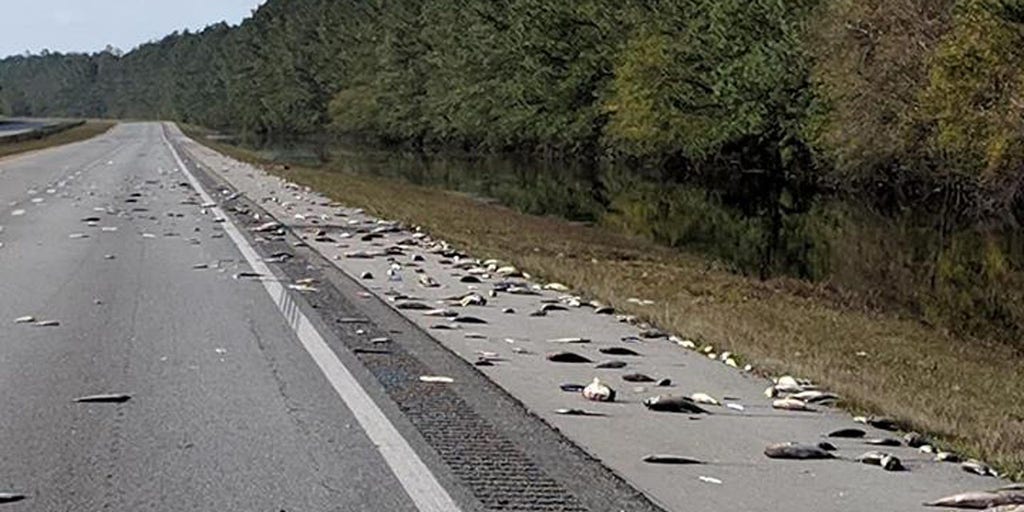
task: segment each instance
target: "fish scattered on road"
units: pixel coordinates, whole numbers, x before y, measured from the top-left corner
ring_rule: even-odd
[[[130,400],[131,396],[127,394],[116,394],[101,394],[84,396],[74,399],[74,402],[79,403],[123,403]]]
[[[768,458],[779,459],[809,460],[820,459],[833,459],[834,455],[819,445],[804,444],[787,442],[770,445],[763,452]]]
[[[27,496],[23,494],[14,492],[0,492],[0,504],[5,504],[18,502],[27,499]]]
[[[433,376],[426,375],[418,377],[420,381],[426,383],[453,383],[454,379],[450,377],[444,376]]]
[[[602,402],[610,402],[615,400],[616,392],[611,388],[601,382],[599,378],[594,378],[593,381],[582,390],[582,396],[588,400]]]
[[[704,464],[704,462],[694,458],[677,455],[665,454],[652,454],[645,456],[642,460],[647,463],[654,464],[683,465],[697,465]]]

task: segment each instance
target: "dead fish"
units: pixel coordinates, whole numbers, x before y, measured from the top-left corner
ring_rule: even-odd
[[[835,394],[818,390],[807,390],[791,395],[790,398],[802,400],[808,403],[821,403],[838,401],[841,398]]]
[[[773,400],[772,405],[773,408],[783,410],[809,412],[813,412],[816,410],[810,407],[809,407],[807,403],[801,400],[789,398]]]
[[[925,503],[926,506],[954,508],[969,509],[989,509],[995,507],[1024,504],[1024,491],[1011,490],[1007,491],[974,491],[961,493],[949,496],[930,502]]]
[[[0,492],[0,504],[15,503],[27,499],[26,495],[20,493],[8,492]]]
[[[608,361],[602,362],[594,366],[599,369],[620,369],[626,367],[628,363],[621,361],[612,361]]]
[[[666,454],[652,454],[644,457],[642,460],[647,463],[656,464],[683,465],[695,465],[704,464],[704,462],[694,458],[676,455]]]
[[[689,413],[698,414],[707,414],[708,412],[695,403],[693,400],[688,397],[665,395],[661,395],[645,399],[643,403],[649,410],[663,412]]]
[[[353,251],[345,254],[345,257],[351,259],[372,259],[377,258],[378,254],[366,252],[367,251]]]
[[[693,401],[700,404],[720,406],[721,404],[718,400],[705,393],[693,393],[690,397]]]
[[[395,303],[395,308],[401,310],[418,310],[427,311],[434,310],[433,307],[428,305],[421,302],[413,301],[403,301]]]
[[[579,337],[567,337],[563,338],[559,338],[547,340],[551,343],[568,344],[581,344],[590,343],[590,339]]]
[[[346,324],[350,324],[369,323],[369,319],[356,317],[344,317],[337,320],[338,323]]]
[[[611,315],[615,313],[615,309],[611,307],[607,306],[603,306],[595,309],[594,312],[595,314],[604,315]]]
[[[776,391],[782,393],[799,393],[811,389],[815,389],[815,386],[808,381],[796,378],[789,375],[786,375],[779,378],[773,387]]]
[[[1014,504],[1010,505],[1006,505],[989,508],[984,512],[1024,512],[1024,504]]]
[[[36,321],[36,318],[33,316],[27,315],[29,316],[23,316],[15,319],[13,323],[20,324],[31,323]]]
[[[556,409],[555,413],[560,415],[579,416],[605,416],[601,413],[592,412],[581,409],[575,408],[562,408],[560,409]]]
[[[568,292],[569,288],[565,285],[557,282],[553,282],[547,284],[543,286],[543,289],[552,291],[563,292]]]
[[[911,432],[904,435],[903,440],[906,445],[913,448],[919,448],[926,445],[930,444],[927,438],[916,432]]]
[[[621,376],[622,380],[629,382],[639,383],[646,382],[654,382],[655,379],[647,375],[639,373],[632,373]]]
[[[452,319],[452,321],[457,323],[480,324],[487,324],[487,321],[473,316],[468,316],[464,315],[462,316],[458,316]]]
[[[628,348],[622,347],[610,347],[599,349],[599,352],[609,355],[624,356],[640,356],[640,354]]]
[[[854,428],[846,428],[844,429],[836,430],[831,432],[827,434],[827,437],[836,438],[862,438],[866,436],[866,432],[860,429]]]
[[[588,400],[603,402],[609,402],[614,401],[616,394],[614,390],[601,382],[598,378],[594,378],[594,380],[582,390],[582,396]]]
[[[41,321],[36,321],[33,325],[37,327],[55,327],[60,325],[60,322],[55,320],[45,320]]]
[[[593,361],[581,355],[571,352],[556,352],[547,354],[546,358],[551,362],[566,363],[589,363]]]
[[[280,251],[282,252],[276,252],[268,257],[269,258],[264,258],[264,261],[270,263],[282,263],[290,259],[294,258],[294,255],[288,252]]]
[[[796,443],[789,442],[770,445],[763,451],[768,458],[779,459],[809,460],[822,459],[830,459],[835,457],[830,452],[817,445],[802,444]]]
[[[458,313],[452,310],[445,309],[434,309],[428,310],[423,313],[423,316],[433,317],[437,317],[450,318],[459,316]]]
[[[990,476],[997,477],[998,475],[996,471],[986,464],[980,461],[972,459],[970,459],[960,464],[961,470],[982,476]]]
[[[423,275],[418,278],[420,285],[429,288],[433,288],[441,286],[435,279],[429,276]]]
[[[877,446],[888,446],[893,447],[902,446],[902,442],[897,439],[891,438],[876,438],[872,439],[865,440],[865,444]]]
[[[197,270],[201,270],[208,269],[209,265],[205,263],[201,263],[197,264],[193,264],[192,269]]]
[[[477,294],[470,294],[463,297],[459,300],[459,304],[464,307],[477,306],[481,307],[486,306],[487,300],[483,297]]]
[[[558,304],[554,304],[548,303],[550,304],[543,304],[539,311],[545,313],[545,314],[554,311],[568,311],[568,308],[565,307]]]
[[[871,451],[863,454],[856,458],[856,460],[865,464],[875,465],[879,466],[888,471],[900,471],[904,469],[900,460],[894,456],[885,452]]]
[[[882,468],[887,471],[903,471],[906,469],[902,464],[901,460],[893,455],[887,453],[880,462]]]
[[[279,223],[275,222],[268,222],[252,229],[253,232],[262,233],[264,232],[275,231],[281,228],[283,226]]]
[[[873,416],[866,418],[865,422],[873,427],[889,431],[895,431],[899,430],[899,426],[897,422],[891,418],[876,416]]]
[[[132,396],[125,394],[99,394],[95,395],[84,396],[74,399],[74,402],[79,403],[123,403],[130,400]]]
[[[263,275],[259,273],[253,272],[240,272],[242,273],[237,273],[233,276],[235,280],[248,279],[259,279],[263,277]]]
[[[565,392],[582,392],[586,386],[581,384],[569,383],[560,384],[560,389]]]
[[[418,377],[420,381],[426,383],[453,383],[454,379],[450,377],[442,376],[433,376],[426,375]]]
[[[355,348],[352,353],[359,354],[387,355],[392,353],[391,351],[384,349],[362,348]]]

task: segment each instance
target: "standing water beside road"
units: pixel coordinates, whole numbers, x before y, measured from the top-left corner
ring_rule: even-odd
[[[548,215],[604,227],[704,256],[733,271],[744,274],[799,278],[852,292],[869,305],[897,310],[903,314],[974,336],[1018,343],[1024,333],[1024,239],[1014,219],[991,219],[957,222],[942,212],[949,195],[937,193],[926,202],[928,210],[890,209],[882,213],[876,206],[819,192],[798,199],[782,195],[784,216],[777,237],[772,237],[763,209],[757,208],[757,174],[726,184],[699,183],[693,178],[659,170],[643,170],[623,164],[544,159],[520,155],[471,155],[413,152],[333,141],[327,142],[300,141],[241,144],[271,161],[405,181],[414,184],[466,193],[534,215]],[[768,250],[771,256],[767,270],[764,257]]]

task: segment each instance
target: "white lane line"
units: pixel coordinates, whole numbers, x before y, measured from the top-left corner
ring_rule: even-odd
[[[459,508],[426,465],[339,359],[303,312],[296,305],[285,287],[275,280],[262,280],[263,286],[288,322],[307,351],[353,414],[418,509],[423,512],[458,512]],[[254,271],[264,275],[273,275],[268,267],[258,256],[255,250],[240,232],[228,215],[219,206],[211,209],[217,217],[225,219],[223,227]],[[213,199],[188,169],[178,153],[168,139],[163,125],[161,125],[161,136],[185,176],[205,203],[214,203]]]

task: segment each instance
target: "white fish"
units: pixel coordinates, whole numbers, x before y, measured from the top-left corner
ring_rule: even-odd
[[[720,406],[721,404],[719,401],[707,394],[703,393],[693,393],[690,398],[694,401],[702,404]]]
[[[590,343],[590,339],[579,337],[566,337],[564,338],[558,338],[549,340],[550,343],[569,344],[579,344]]]
[[[807,402],[793,398],[786,398],[782,399],[773,400],[772,407],[776,409],[794,411],[814,411],[814,409],[808,406]]]
[[[594,378],[593,381],[582,390],[583,397],[592,401],[607,402],[614,401],[615,397],[615,391],[608,386],[602,383],[598,378]]]
[[[442,376],[420,376],[419,379],[421,382],[430,383],[453,383],[454,379],[450,377]]]

